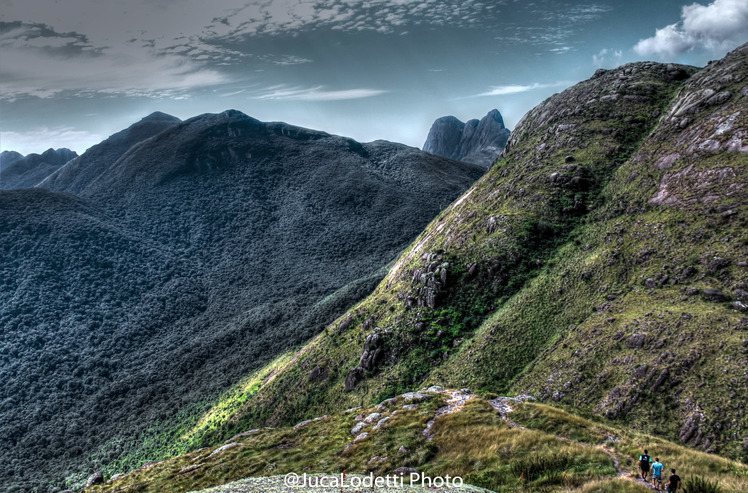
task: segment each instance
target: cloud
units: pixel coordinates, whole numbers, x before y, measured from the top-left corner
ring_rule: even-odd
[[[640,40],[634,47],[635,52],[641,56],[656,56],[663,59],[671,58],[693,51],[709,51],[716,55],[725,53],[748,39],[748,0],[715,0],[706,6],[696,3],[682,7],[680,22],[657,29],[653,37]]]
[[[367,98],[383,94],[389,91],[363,88],[341,90],[325,90],[324,86],[320,86],[309,88],[305,88],[282,86],[275,86],[269,88],[264,92],[254,96],[253,99],[268,100],[314,101],[334,101]]]
[[[455,28],[473,28],[495,17],[494,15],[507,1],[486,2],[481,0],[347,0],[311,2],[299,0],[274,0],[270,2],[253,2],[237,8],[228,14],[212,20],[205,30],[205,39],[220,39],[237,40],[242,37],[273,35],[328,29],[343,31],[374,31],[382,33],[406,33],[405,26],[429,25],[434,26],[449,26]]]
[[[313,60],[306,58],[293,55],[283,55],[276,57],[264,57],[269,59],[271,63],[278,65],[296,65],[300,64],[311,63]]]
[[[7,23],[0,22],[0,48],[3,53],[3,62],[0,68],[0,99],[11,100],[28,96],[48,98],[64,93],[80,95],[88,95],[96,93],[154,97],[167,97],[178,96],[188,89],[221,83],[227,80],[224,75],[182,55],[176,54],[156,54],[152,49],[129,45],[120,46],[116,49],[105,46],[94,46],[85,35],[73,32],[59,33],[48,25],[15,22]]]
[[[613,68],[618,66],[621,64],[623,52],[619,50],[614,51],[606,49],[602,49],[598,54],[592,56],[593,64],[598,67],[604,67]]]
[[[477,94],[476,97],[495,96],[514,94],[526,92],[541,89],[560,87],[567,86],[572,83],[568,81],[558,81],[560,82],[545,84],[535,83],[528,85],[512,85],[494,86],[487,92]]]
[[[2,150],[13,150],[25,155],[31,153],[41,153],[51,147],[57,148],[66,147],[81,153],[87,148],[100,142],[104,139],[98,134],[77,130],[70,127],[57,127],[51,128],[44,126],[23,132],[7,131],[0,132],[0,136],[2,143]]]

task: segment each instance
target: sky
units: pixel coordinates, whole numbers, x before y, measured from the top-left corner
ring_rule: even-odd
[[[597,70],[644,59],[702,66],[748,40],[748,0],[708,0],[695,3],[672,0],[581,1],[455,0],[45,0],[0,0],[0,150],[40,153],[50,147],[67,147],[80,152],[157,110],[183,119],[234,108],[263,121],[281,121],[350,137],[363,142],[384,139],[421,147],[435,118],[451,114],[465,121],[498,108],[511,130],[525,113],[549,96],[591,76]]]

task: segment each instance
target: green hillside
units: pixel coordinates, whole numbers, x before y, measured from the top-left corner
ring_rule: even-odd
[[[645,483],[636,479],[635,458],[645,446],[683,476],[688,487],[692,477],[718,484],[724,493],[744,491],[748,486],[748,466],[686,448],[648,435],[614,428],[537,403],[433,387],[386,400],[378,405],[351,409],[338,414],[299,423],[292,427],[253,429],[230,438],[222,444],[145,466],[88,488],[86,492],[178,492],[224,485],[204,491],[218,492],[317,491],[313,488],[286,487],[283,477],[289,473],[314,475],[348,473],[385,478],[397,486],[377,491],[403,491],[396,479],[403,475],[402,485],[409,485],[413,473],[412,492],[439,491],[490,491],[502,492],[567,490],[579,492],[610,491],[634,493],[649,491]],[[478,487],[462,489],[424,487],[450,477]]]
[[[748,44],[702,69],[644,62],[596,72],[592,78],[548,99],[521,119],[501,157],[477,183],[439,215],[404,252],[374,291],[297,352],[284,356],[225,394],[179,443],[212,447],[236,434],[255,428],[285,426],[324,415],[339,416],[313,425],[318,428],[341,422],[340,427],[317,432],[325,442],[296,444],[307,459],[285,451],[271,457],[279,469],[265,470],[256,447],[283,443],[282,431],[269,431],[232,465],[216,466],[211,480],[178,480],[171,472],[159,477],[164,489],[177,485],[193,488],[230,481],[247,475],[264,476],[309,466],[316,472],[385,472],[397,465],[416,467],[429,474],[460,472],[473,483],[503,492],[524,488],[513,465],[523,457],[550,458],[533,488],[551,490],[570,486],[543,475],[570,471],[581,491],[619,491],[620,485],[592,484],[617,476],[611,456],[599,447],[608,433],[622,440],[607,445],[625,470],[641,447],[657,448],[684,472],[709,474],[726,491],[745,491],[745,467],[717,456],[745,462],[748,457],[748,417],[744,414],[748,386],[748,299],[746,189],[748,178]],[[391,460],[394,442],[386,440],[360,454],[342,453],[340,446],[355,413],[341,413],[346,409],[371,405],[415,389],[434,385],[510,395],[530,394],[543,404],[516,405],[513,422],[549,435],[501,453],[505,433],[520,433],[504,422],[485,399],[468,403],[465,412],[436,419],[436,423],[488,428],[456,440],[424,442],[413,460]],[[415,416],[390,432],[406,434],[429,419]],[[391,459],[380,466],[369,458],[384,454]],[[552,460],[571,457],[562,467]],[[701,460],[731,465],[712,467]]]

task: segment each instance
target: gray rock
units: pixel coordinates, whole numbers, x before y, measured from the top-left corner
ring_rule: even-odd
[[[364,345],[364,351],[361,357],[360,356],[359,366],[365,370],[370,371],[374,370],[384,358],[383,338],[379,333],[375,332],[367,336]]]
[[[86,484],[86,488],[96,484],[100,484],[104,483],[104,477],[103,473],[99,471],[94,473],[88,477]]]
[[[717,289],[705,289],[701,292],[706,298],[713,302],[721,302],[728,301],[729,298],[721,291]]]
[[[370,414],[364,418],[363,422],[370,424],[374,422],[374,421],[378,421],[381,417],[380,413],[375,412]]]
[[[364,369],[358,366],[351,369],[347,374],[345,380],[345,390],[350,391],[354,389],[361,380],[363,380],[364,373]]]
[[[708,267],[710,271],[715,272],[730,265],[731,261],[727,259],[719,257],[715,257],[712,261],[709,262]]]
[[[402,395],[405,402],[419,402],[431,399],[433,397],[429,394],[424,394],[420,392],[409,392]]]
[[[412,474],[420,474],[419,471],[413,468],[409,467],[400,467],[391,472],[393,473],[392,474],[400,476],[408,477]]]
[[[649,368],[649,366],[645,364],[641,365],[635,369],[632,375],[633,378],[640,380],[645,377]]]
[[[627,347],[634,349],[639,349],[643,347],[646,340],[646,335],[642,333],[633,333],[629,338],[627,342]]]
[[[400,446],[398,450],[398,454],[407,454],[411,452],[406,448],[404,446]],[[746,441],[746,444],[748,444],[748,438]],[[747,448],[748,450],[748,447],[746,447]]]
[[[423,150],[436,155],[480,165],[486,167],[490,166],[504,149],[510,134],[509,130],[505,128],[502,116],[495,108],[480,120],[470,120],[464,123],[452,115],[440,118],[435,121],[423,146]]]
[[[351,434],[357,436],[362,430],[368,426],[368,423],[367,423],[363,421],[359,421],[351,430]]]
[[[663,369],[658,377],[650,388],[650,390],[654,392],[655,391],[668,379],[669,375],[669,371],[666,367],[666,369]]]

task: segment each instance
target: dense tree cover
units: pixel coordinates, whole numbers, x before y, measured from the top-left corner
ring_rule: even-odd
[[[131,148],[102,174],[91,174],[88,182],[73,181],[83,191],[80,197],[38,189],[0,192],[0,437],[0,482],[7,491],[58,491],[63,485],[57,479],[91,472],[92,468],[143,448],[138,437],[155,423],[167,423],[184,407],[205,401],[287,348],[302,343],[376,286],[382,268],[446,205],[468,187],[483,170],[387,142],[366,144],[282,124],[264,124],[235,111],[216,115],[206,115],[181,123]],[[107,454],[92,456],[105,442]]]

